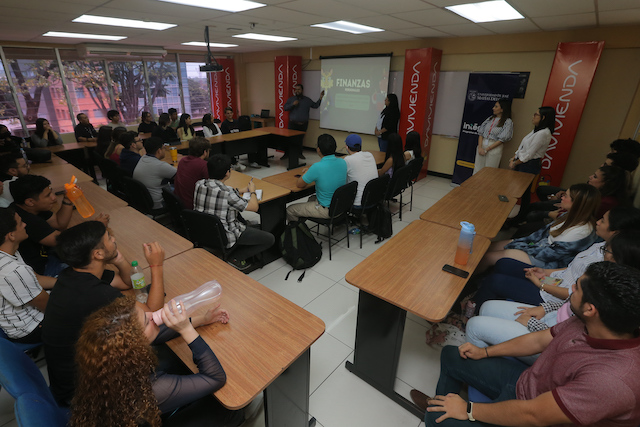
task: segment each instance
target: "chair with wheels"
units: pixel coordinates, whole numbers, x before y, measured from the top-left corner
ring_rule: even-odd
[[[13,343],[6,339],[0,339],[0,385],[5,388],[10,395],[16,399],[15,408],[16,418],[20,426],[29,427],[44,426],[66,426],[68,419],[68,415],[66,410],[58,407],[52,395],[42,374],[34,362]]]
[[[323,218],[301,217],[299,221],[304,221],[309,220],[316,223],[316,231],[319,236],[319,226],[324,224],[328,229],[328,234],[323,236],[329,238],[329,258],[331,261],[331,250],[333,237],[332,237],[335,225],[346,223],[345,232],[345,236],[347,240],[347,245],[349,248],[348,215],[353,205],[357,190],[358,182],[354,181],[335,189],[329,209],[329,218]],[[335,244],[343,239],[335,239]]]
[[[167,213],[169,211],[165,207],[157,209],[153,208],[154,203],[145,185],[138,180],[124,176],[122,178],[127,201],[133,208],[146,215],[151,215],[154,220],[158,217]]]
[[[403,203],[403,194],[407,187],[411,174],[411,170],[407,165],[394,172],[389,184],[385,198],[387,202],[387,206],[389,206],[391,201],[395,201],[394,199],[399,196],[399,219],[402,220],[402,208],[410,203]]]
[[[213,250],[216,255],[224,261],[228,261],[229,257],[234,253],[237,245],[227,249],[228,241],[224,227],[220,219],[214,215],[189,209],[183,209],[182,214],[186,230],[187,239],[189,240],[197,247]]]
[[[162,190],[162,195],[165,205],[168,210],[170,216],[175,230],[182,236],[186,236],[186,229],[182,215],[182,211],[184,210],[184,206],[181,199],[173,193],[169,188],[163,187]]]
[[[407,166],[412,170],[409,177],[408,185],[411,189],[410,200],[410,211],[412,210],[413,194],[413,185],[416,183],[423,166],[424,161],[424,157],[420,157],[413,160],[411,160]]]
[[[361,201],[361,207],[358,209],[354,207],[351,211],[351,218],[361,230],[360,235],[360,248],[362,248],[362,236],[365,232],[365,228],[362,223],[362,215],[364,215],[378,206],[379,204],[384,202],[387,189],[390,179],[389,175],[383,173],[383,175],[368,182],[364,189]]]

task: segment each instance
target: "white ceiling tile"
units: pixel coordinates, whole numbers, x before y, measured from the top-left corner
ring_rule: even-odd
[[[371,17],[359,18],[356,23],[383,29],[386,30],[391,30],[411,28],[417,28],[422,26],[414,22],[410,22],[405,20],[396,18],[392,16],[384,15],[379,15]]]
[[[309,25],[321,22],[324,22],[324,18],[321,16],[308,13],[304,13],[293,10],[273,6],[273,7],[258,8],[247,11],[243,13],[243,16],[254,17],[264,20],[280,21],[286,23],[290,26],[299,25]]]
[[[595,5],[594,0],[513,0],[508,0],[509,3],[520,12],[528,17],[554,16],[559,15],[577,14],[591,12],[595,12]]]
[[[595,13],[586,13],[583,14],[541,17],[532,19],[533,22],[542,29],[546,31],[550,31],[574,28],[596,26],[596,18]]]
[[[296,0],[291,2],[278,5],[283,8],[308,13],[324,17],[329,17],[333,20],[350,20],[356,18],[377,15],[374,11],[365,8],[348,5],[335,0]]]
[[[473,2],[473,0],[427,0],[424,2],[432,5],[436,7],[443,7]]]
[[[222,16],[228,15],[228,12],[204,8],[180,5],[154,0],[112,0],[102,6],[113,9],[119,9],[125,11],[133,11],[171,17],[189,16],[196,20],[210,19]]]
[[[397,30],[395,31],[401,34],[405,34],[414,37],[420,38],[443,37],[449,37],[454,34],[449,34],[438,30],[427,27],[422,27],[420,28],[412,28]]]
[[[444,32],[452,35],[465,37],[472,36],[476,36],[491,35],[495,33],[472,23],[467,24],[462,24],[450,25],[438,26],[434,27],[434,28]]]
[[[470,21],[459,16],[454,13],[447,10],[437,9],[427,9],[429,10],[401,13],[394,13],[393,16],[400,19],[419,24],[423,26],[449,25],[470,23]]]
[[[419,0],[397,0],[393,1],[385,0],[342,0],[342,3],[346,3],[350,5],[368,9],[383,14],[391,14],[401,12],[407,12],[427,9],[436,7]]]
[[[640,8],[640,1],[636,0],[598,0],[598,11],[619,10],[624,10],[629,9]]]
[[[640,23],[640,9],[632,9],[630,10],[622,10],[604,11],[599,13],[599,21],[600,25],[613,25],[632,24],[636,24]]]
[[[520,33],[540,31],[540,28],[534,24],[531,20],[527,19],[521,19],[517,20],[501,21],[494,22],[478,24],[482,27],[491,31],[499,34]]]

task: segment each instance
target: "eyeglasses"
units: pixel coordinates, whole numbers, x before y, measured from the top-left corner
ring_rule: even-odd
[[[608,253],[612,255],[612,253],[609,249],[607,245],[604,245],[600,247],[600,250],[603,255],[606,255]]]

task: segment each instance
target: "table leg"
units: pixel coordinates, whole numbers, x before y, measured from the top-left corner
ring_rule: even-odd
[[[290,427],[315,426],[316,422],[314,417],[309,420],[309,394],[310,372],[310,349],[308,349],[272,383],[264,390],[265,427]]]
[[[285,142],[288,144],[289,152],[289,158],[288,171],[306,165],[306,163],[299,163],[299,157],[302,152],[302,146],[304,135],[300,135],[298,136],[291,137]]]
[[[259,211],[262,230],[267,231],[273,234],[277,242],[270,248],[263,253],[263,261],[265,265],[281,257],[281,255],[277,241],[284,230],[285,226],[285,208],[286,200],[284,197],[259,204]]]
[[[346,362],[346,368],[373,387],[421,419],[424,417],[424,413],[411,402],[394,391],[394,386],[402,342],[406,315],[406,311],[398,307],[361,290],[359,295],[354,362]]]

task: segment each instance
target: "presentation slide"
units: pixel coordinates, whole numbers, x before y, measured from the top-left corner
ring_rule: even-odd
[[[321,89],[326,92],[320,107],[320,128],[367,134],[374,134],[375,127],[380,113],[385,107],[384,100],[388,92],[390,56],[380,56],[376,57],[360,57],[321,59]]]

